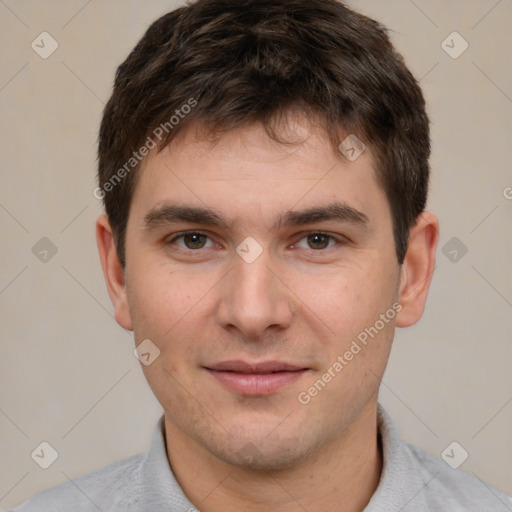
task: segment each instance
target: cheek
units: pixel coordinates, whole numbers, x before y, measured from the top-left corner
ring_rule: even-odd
[[[362,386],[366,386],[370,389],[377,389],[385,369],[394,337],[396,313],[399,308],[396,291],[397,283],[392,265],[379,267],[375,264],[375,271],[361,278],[358,284],[357,301],[352,312],[353,318],[350,329],[350,335],[344,339],[344,351],[345,359],[350,359],[347,375],[360,381]]]
[[[391,306],[393,298],[393,287],[387,277],[384,279],[375,272],[369,271],[349,271],[341,268],[337,273],[326,276],[317,276],[296,281],[294,292],[299,299],[299,315],[315,324],[319,339],[327,339],[326,344],[331,345],[335,339],[338,345],[355,337],[366,328],[371,326],[379,319],[379,315],[386,312]]]
[[[136,279],[127,281],[127,293],[130,309],[134,323],[134,330],[137,341],[141,336],[146,337],[165,338],[173,332],[197,302],[200,291],[196,289],[194,280],[186,281],[173,269],[147,264],[135,272]]]
[[[148,338],[158,347],[160,354],[154,364],[143,368],[147,379],[154,390],[161,386],[167,387],[173,385],[173,378],[188,383],[190,376],[186,374],[195,364],[195,351],[190,348],[198,346],[209,328],[208,320],[213,315],[210,309],[211,301],[208,294],[216,280],[210,280],[205,276],[191,276],[164,265],[155,266],[145,265],[146,269],[154,268],[150,271],[139,271],[137,280],[132,281],[127,289],[134,327],[134,333],[137,344]]]

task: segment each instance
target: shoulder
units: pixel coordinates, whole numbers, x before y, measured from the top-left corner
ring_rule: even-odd
[[[477,478],[470,475],[459,469],[453,469],[443,458],[436,457],[413,445],[402,441],[393,421],[379,403],[378,412],[378,425],[383,451],[383,469],[378,487],[364,512],[429,512],[433,511],[462,512],[512,512],[512,500],[505,494]],[[455,461],[456,453],[450,452]]]
[[[71,510],[78,512],[121,510],[130,510],[130,504],[137,500],[137,491],[139,484],[139,473],[144,454],[139,454],[116,462],[105,467],[79,477],[37,494],[11,511],[12,512],[67,512]]]
[[[419,474],[424,484],[422,491],[424,503],[428,505],[428,510],[447,510],[454,512],[471,510],[477,512],[496,512],[500,511],[507,512],[512,511],[512,499],[502,492],[476,477],[471,476],[460,469],[454,469],[443,460],[427,453],[414,445],[403,443],[404,450]]]

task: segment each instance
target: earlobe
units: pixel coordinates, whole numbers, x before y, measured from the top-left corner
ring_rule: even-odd
[[[411,228],[408,249],[401,270],[399,293],[399,299],[402,309],[396,318],[396,327],[407,327],[417,322],[422,317],[435,265],[436,252],[439,236],[439,223],[437,218],[432,212],[424,212],[418,217],[416,225]]]
[[[116,321],[126,330],[133,330],[132,322],[128,305],[124,271],[118,256],[112,229],[107,215],[103,214],[97,219],[96,226],[96,239],[103,272],[108,292],[114,307]]]

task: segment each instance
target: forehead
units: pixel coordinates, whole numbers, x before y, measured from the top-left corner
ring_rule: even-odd
[[[178,134],[169,145],[159,152],[153,150],[143,162],[132,202],[140,220],[151,211],[171,201],[187,205],[225,212],[224,216],[235,221],[246,214],[262,224],[265,214],[275,227],[277,213],[291,210],[296,206],[302,209],[336,203],[345,204],[365,217],[382,215],[382,209],[387,210],[387,202],[375,175],[372,154],[368,148],[352,162],[340,152],[335,153],[325,133],[304,121],[293,119],[286,127],[286,131],[280,135],[286,142],[272,140],[261,124],[252,124],[213,137],[202,125],[192,125]]]
[[[261,121],[250,122],[229,130],[210,126],[198,121],[192,121],[183,129],[178,132],[166,149],[175,153],[181,145],[186,144],[189,151],[193,151],[196,157],[207,156],[215,156],[226,157],[229,152],[233,155],[242,153],[245,160],[263,163],[285,157],[295,155],[300,159],[310,158],[320,154],[323,158],[330,156],[333,161],[341,155],[339,145],[348,136],[355,137],[340,125],[337,133],[330,137],[325,128],[325,120],[318,114],[312,113],[309,118],[305,113],[294,110],[289,110],[279,118],[277,115],[264,125]],[[371,149],[369,147],[366,156],[373,162]],[[333,144],[332,139],[340,141]]]

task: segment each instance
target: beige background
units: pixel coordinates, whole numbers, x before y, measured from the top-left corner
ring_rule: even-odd
[[[6,509],[34,493],[145,449],[160,410],[133,355],[133,337],[116,324],[104,284],[94,237],[94,222],[102,207],[94,197],[97,133],[103,106],[110,93],[115,70],[152,21],[178,4],[172,1],[96,0],[56,1],[0,0],[0,140],[1,152],[0,223],[3,243],[0,266],[1,349],[0,366],[0,508]],[[350,4],[386,24],[393,32],[391,37],[424,87],[432,122],[433,150],[430,207],[442,220],[438,264],[424,318],[418,325],[398,333],[382,389],[381,401],[395,419],[403,438],[438,456],[454,439],[470,453],[462,469],[512,495],[512,270],[512,199],[512,172],[512,77],[510,65],[512,2],[508,0],[353,0]],[[48,441],[60,455],[47,471],[36,465],[29,455],[41,441]],[[30,46],[42,31],[48,31],[60,46],[48,59],[42,59]],[[441,47],[442,41],[455,30],[470,44],[466,52],[454,60]],[[42,237],[48,237],[59,251],[44,264],[31,250]],[[441,250],[452,237],[458,237],[469,251],[455,264]]]

